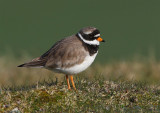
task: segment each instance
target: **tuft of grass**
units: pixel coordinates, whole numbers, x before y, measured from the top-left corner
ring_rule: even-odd
[[[124,112],[160,112],[160,75],[159,77],[160,69],[160,63],[154,59],[142,60],[144,59],[137,59],[130,61],[119,61],[106,64],[96,64],[89,68],[84,72],[74,77],[77,91],[71,90],[72,91],[67,90],[67,86],[63,75],[53,73],[50,71],[44,69],[26,68],[20,68],[16,67],[17,65],[32,58],[28,57],[23,57],[27,59],[16,59],[13,57],[11,58],[3,56],[5,57],[0,57],[0,112],[72,112]]]
[[[83,79],[76,82],[78,90],[74,91],[75,90],[67,90],[67,86],[65,85],[57,84],[59,85],[45,86],[41,86],[38,88],[34,88],[30,90],[24,91],[2,91],[0,95],[0,112],[9,112],[16,108],[21,112],[149,112],[147,111],[154,112],[160,112],[160,86],[151,86],[141,82],[126,82],[100,81],[94,80],[90,81],[85,79]]]

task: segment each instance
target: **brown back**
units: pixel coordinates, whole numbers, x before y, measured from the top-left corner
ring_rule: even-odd
[[[88,53],[86,52],[84,46],[83,48],[83,44],[81,40],[74,35],[69,37],[68,37],[58,42],[48,51],[40,57],[40,60],[46,59],[46,63],[45,66],[47,68],[57,68],[70,67],[76,64],[79,64],[83,62],[84,60],[84,59]]]

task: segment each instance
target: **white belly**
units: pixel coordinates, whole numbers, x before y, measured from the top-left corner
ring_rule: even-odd
[[[57,68],[53,70],[53,71],[66,74],[76,74],[81,72],[88,68],[93,62],[98,52],[92,56],[88,55],[89,56],[86,56],[85,60],[80,64],[74,66],[69,68]]]

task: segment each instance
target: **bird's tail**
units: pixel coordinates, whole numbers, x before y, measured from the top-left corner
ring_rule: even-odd
[[[34,59],[30,62],[22,64],[16,67],[44,67],[46,63],[46,60],[40,60],[39,58],[35,58],[37,59]]]

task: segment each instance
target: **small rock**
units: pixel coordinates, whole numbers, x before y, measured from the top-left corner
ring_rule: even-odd
[[[18,109],[17,107],[15,108],[10,112],[13,113],[21,113]]]

